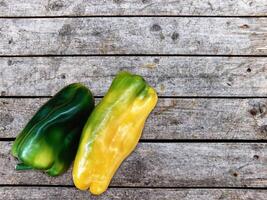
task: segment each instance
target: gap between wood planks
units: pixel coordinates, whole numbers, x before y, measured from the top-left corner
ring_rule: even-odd
[[[105,15],[85,15],[73,16],[69,15],[53,16],[37,16],[39,15],[33,16],[0,16],[0,19],[26,19],[45,18],[89,18],[141,18],[154,17],[161,18],[165,17],[174,18],[267,18],[267,15],[261,15],[257,16],[245,15],[240,16],[226,15],[225,16],[221,15],[198,15],[200,16],[194,15],[107,15],[103,14]]]
[[[267,143],[267,140],[265,139],[227,139],[141,139],[140,138],[139,143]],[[0,141],[7,142],[13,141],[16,139],[13,137],[9,138],[0,138]]]
[[[158,96],[159,99],[255,99],[259,98],[263,99],[267,98],[267,96]],[[17,95],[19,96],[0,96],[0,99],[13,99],[11,98],[18,99],[28,99],[45,98],[51,98],[54,96],[23,96]],[[95,96],[93,97],[97,99],[99,98],[103,98],[103,96]]]
[[[0,55],[0,58],[6,58],[23,57],[27,58],[28,57],[158,57],[204,57],[249,57],[263,57],[263,58],[267,57],[267,55],[255,55],[251,54],[245,55],[237,55],[231,54],[233,55],[223,54],[178,54],[42,54],[28,55],[24,54],[22,55],[19,54],[15,55]]]
[[[161,187],[154,186],[156,187],[137,186],[110,186],[107,188],[111,188],[134,189],[211,189],[215,190],[220,189],[227,189],[244,190],[267,190],[267,187],[163,187],[165,186]],[[0,184],[0,187],[46,187],[53,188],[57,187],[68,188],[75,188],[75,186],[73,185],[47,185],[29,184],[22,184],[18,185],[14,184]]]

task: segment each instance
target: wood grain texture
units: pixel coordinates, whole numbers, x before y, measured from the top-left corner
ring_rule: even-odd
[[[228,55],[267,55],[267,33],[266,29],[267,23],[267,18],[180,18],[164,17],[160,18],[154,17],[143,17],[125,18],[68,18],[18,19],[0,19],[0,39],[1,43],[0,48],[0,55],[44,55],[51,54],[55,55],[74,54],[84,54],[89,55],[104,54],[208,54],[217,55],[221,54]]]
[[[100,196],[94,196],[90,195],[88,191],[79,191],[75,188],[59,187],[16,187],[5,186],[0,188],[0,195],[3,199],[8,200],[19,199],[24,200],[45,200],[47,199],[52,200],[56,200],[64,198],[66,200],[80,199],[101,200],[119,200],[123,199],[140,200],[151,200],[149,199],[158,200],[166,199],[173,200],[238,200],[250,200],[254,199],[261,200],[266,200],[267,196],[267,190],[243,190],[221,189],[156,189],[149,189],[127,188],[109,188],[105,193]]]
[[[240,139],[244,140],[249,139],[255,140],[258,139],[267,139],[267,99],[159,99],[158,105],[149,117],[147,121],[143,132],[142,139],[164,139],[168,140],[175,139]],[[8,99],[2,98],[0,101],[0,138],[9,138],[16,137],[37,110],[47,99],[42,99],[38,98],[34,99]]]
[[[165,0],[134,0],[128,1],[116,0],[92,0],[88,1],[80,0],[30,0],[26,1],[20,0],[0,0],[0,16],[68,16],[82,16],[105,15],[189,15],[200,16],[198,15],[213,16],[219,15],[224,16],[245,16],[249,15],[254,16],[266,16],[267,10],[267,4],[265,0],[248,0],[244,1],[240,0],[233,1],[229,0],[185,0],[181,1]]]
[[[244,143],[240,144],[226,143],[139,143],[136,149],[122,165],[113,178],[111,186],[160,187],[247,187],[261,187],[263,188],[267,186],[267,143]],[[24,171],[16,172],[14,168],[16,163],[15,159],[10,154],[11,142],[0,142],[0,174],[0,184],[33,185],[37,184],[46,185],[73,185],[70,171],[59,177],[50,177],[43,173],[35,171]]]
[[[157,91],[160,96],[262,96],[267,96],[267,58],[263,57],[256,57],[252,58],[244,57],[164,57],[139,57],[135,56],[109,57],[98,56],[94,57],[38,57],[0,58],[0,96],[15,96],[19,95],[24,96],[47,96],[52,95],[64,86],[74,82],[81,82],[90,87],[94,94],[98,96],[104,95],[110,85],[112,80],[118,71],[125,70],[142,75]]]

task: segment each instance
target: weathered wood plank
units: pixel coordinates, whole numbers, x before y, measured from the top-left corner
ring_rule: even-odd
[[[113,179],[111,186],[133,186],[140,187],[144,186],[151,187],[246,187],[267,187],[267,143],[241,143],[243,144],[228,143],[140,143],[132,155],[123,163]],[[14,168],[16,161],[10,154],[11,142],[0,142],[0,174],[0,184],[26,184],[59,185],[73,185],[70,170],[62,176],[56,178],[50,177],[43,173],[32,171],[16,172]]]
[[[52,95],[61,88],[66,85],[73,82],[82,82],[91,88],[95,95],[104,95],[116,73],[121,70],[125,70],[142,75],[157,91],[159,95],[170,96],[267,96],[267,78],[266,74],[267,70],[267,58],[263,57],[183,57],[138,57],[134,56],[110,57],[104,57],[99,56],[95,57],[38,57],[0,58],[0,92],[1,96],[8,96],[25,95],[34,96],[38,95],[45,96]]]
[[[28,1],[16,0],[2,0],[0,3],[0,16],[76,16],[109,15],[189,15],[200,16],[198,15],[213,16],[219,15],[226,16],[241,16],[245,15],[260,16],[266,16],[267,10],[267,4],[265,0],[242,1],[242,0],[233,1],[229,0],[203,0],[199,1],[191,0],[182,1],[164,0],[142,0],[144,1],[134,0],[129,1],[95,0],[86,1],[78,0],[32,0]]]
[[[233,55],[267,55],[267,33],[266,29],[267,23],[267,18],[199,18],[145,17],[125,18],[64,18],[26,19],[0,19],[0,39],[1,43],[0,48],[0,55],[9,55],[64,54],[167,54],[209,54],[216,55],[220,54]]]
[[[40,200],[45,199],[55,200],[62,199],[68,200],[79,199],[106,200],[136,199],[149,200],[151,199],[156,200],[168,199],[173,200],[177,199],[178,200],[231,200],[235,199],[250,200],[254,199],[257,200],[266,200],[267,196],[267,190],[248,190],[218,189],[159,189],[117,188],[109,188],[105,193],[100,196],[94,196],[90,195],[88,191],[79,191],[75,188],[59,187],[14,187],[6,186],[0,188],[0,195],[3,199],[8,200],[19,199],[32,200],[36,199]]]
[[[267,139],[267,99],[160,99],[157,106],[148,119],[142,137],[144,139],[244,139]],[[27,122],[44,102],[49,99],[6,99],[4,98],[0,100],[0,138],[6,138],[15,137],[20,132]]]

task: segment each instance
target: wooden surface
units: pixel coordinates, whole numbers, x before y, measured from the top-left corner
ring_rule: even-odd
[[[220,139],[233,140],[231,139],[250,140],[262,140],[266,139],[267,129],[267,100],[262,98],[244,99],[220,99],[214,98],[210,99],[200,98],[181,98],[177,99],[171,98],[160,98],[157,106],[148,119],[142,135],[142,139],[150,139],[157,140],[161,139],[165,140],[180,139],[178,140]],[[3,97],[0,101],[0,119],[0,137],[5,138],[14,138],[20,131],[42,104],[48,100],[48,98],[20,98],[12,99]],[[100,98],[96,98],[96,102],[99,102]]]
[[[24,57],[14,58],[12,57],[0,59],[0,92],[1,96],[50,96],[67,84],[74,82],[81,82],[85,84],[92,90],[95,95],[100,96],[104,95],[116,73],[120,70],[125,70],[134,72],[144,76],[149,83],[155,87],[160,96],[248,96],[252,97],[257,96],[267,96],[267,57],[261,57],[184,57],[161,57],[163,56],[149,57],[128,56],[110,57],[84,57]]]
[[[0,197],[4,199],[127,199],[231,200],[255,200],[267,200],[267,0],[181,0],[177,1],[173,0],[94,0],[88,1],[76,0],[0,0]],[[38,108],[62,87],[73,82],[82,82],[92,90],[98,103],[105,93],[116,73],[121,70],[125,70],[142,75],[157,91],[160,97],[158,104],[148,119],[141,140],[136,149],[119,168],[107,192],[97,198],[86,192],[75,189],[71,179],[71,169],[65,174],[56,178],[52,178],[41,172],[35,171],[16,172],[14,168],[17,161],[9,154],[12,142]]]
[[[266,199],[266,190],[244,190],[222,189],[214,189],[210,190],[204,189],[146,189],[138,188],[134,189],[130,188],[109,188],[105,195],[98,197],[92,196],[87,192],[83,191],[79,191],[75,188],[57,187],[16,187],[12,187],[4,186],[0,191],[0,196],[6,199],[21,199],[22,196],[27,196],[27,199],[31,200],[36,199],[48,199],[57,200],[63,197],[67,200],[80,199],[105,200],[113,200],[130,199],[139,200],[142,196],[142,200],[146,200],[179,199],[190,200],[194,199],[201,200],[219,200],[217,199],[223,200],[256,199]]]
[[[238,55],[267,55],[267,35],[266,30],[267,22],[267,18],[202,18],[144,17],[137,17],[131,18],[121,17],[119,18],[73,18],[13,19],[0,19],[0,28],[1,30],[0,39],[2,43],[0,47],[0,55],[53,55],[72,54],[76,55],[118,54],[187,54]]]
[[[113,178],[111,186],[153,187],[256,187],[263,188],[267,187],[267,164],[267,143],[261,143],[238,144],[230,143],[211,143],[207,144],[203,143],[139,143],[135,151],[121,166]],[[0,146],[2,151],[0,158],[1,175],[0,184],[23,185],[33,184],[34,185],[73,185],[72,181],[71,170],[61,176],[56,178],[47,176],[46,174],[34,171],[16,172],[14,168],[16,162],[10,153],[11,146],[10,142],[0,142]]]
[[[0,16],[22,16],[87,16],[120,15],[174,15],[215,16],[219,15],[224,16],[245,16],[249,15],[254,16],[266,16],[267,12],[267,2],[264,0],[234,0],[236,1],[228,0],[184,0],[180,1],[168,0],[133,0],[129,1],[117,0],[92,0],[88,1],[78,0],[30,0],[26,1],[20,0],[2,0],[0,4]]]

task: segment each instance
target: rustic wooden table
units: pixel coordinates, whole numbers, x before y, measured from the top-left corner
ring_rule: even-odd
[[[221,199],[262,199],[267,200],[267,0],[176,0],[87,0],[0,0],[0,172],[0,199],[173,199]],[[122,165],[115,176],[107,192],[96,198],[85,192],[76,190],[72,183],[71,170],[57,178],[51,178],[43,173],[34,171],[16,172],[14,168],[16,161],[10,154],[11,143],[36,110],[57,91],[64,86],[73,82],[82,82],[91,88],[99,101],[107,89],[113,77],[120,70],[127,70],[143,75],[157,90],[160,97],[157,107],[148,119],[142,138],[135,151]]]

